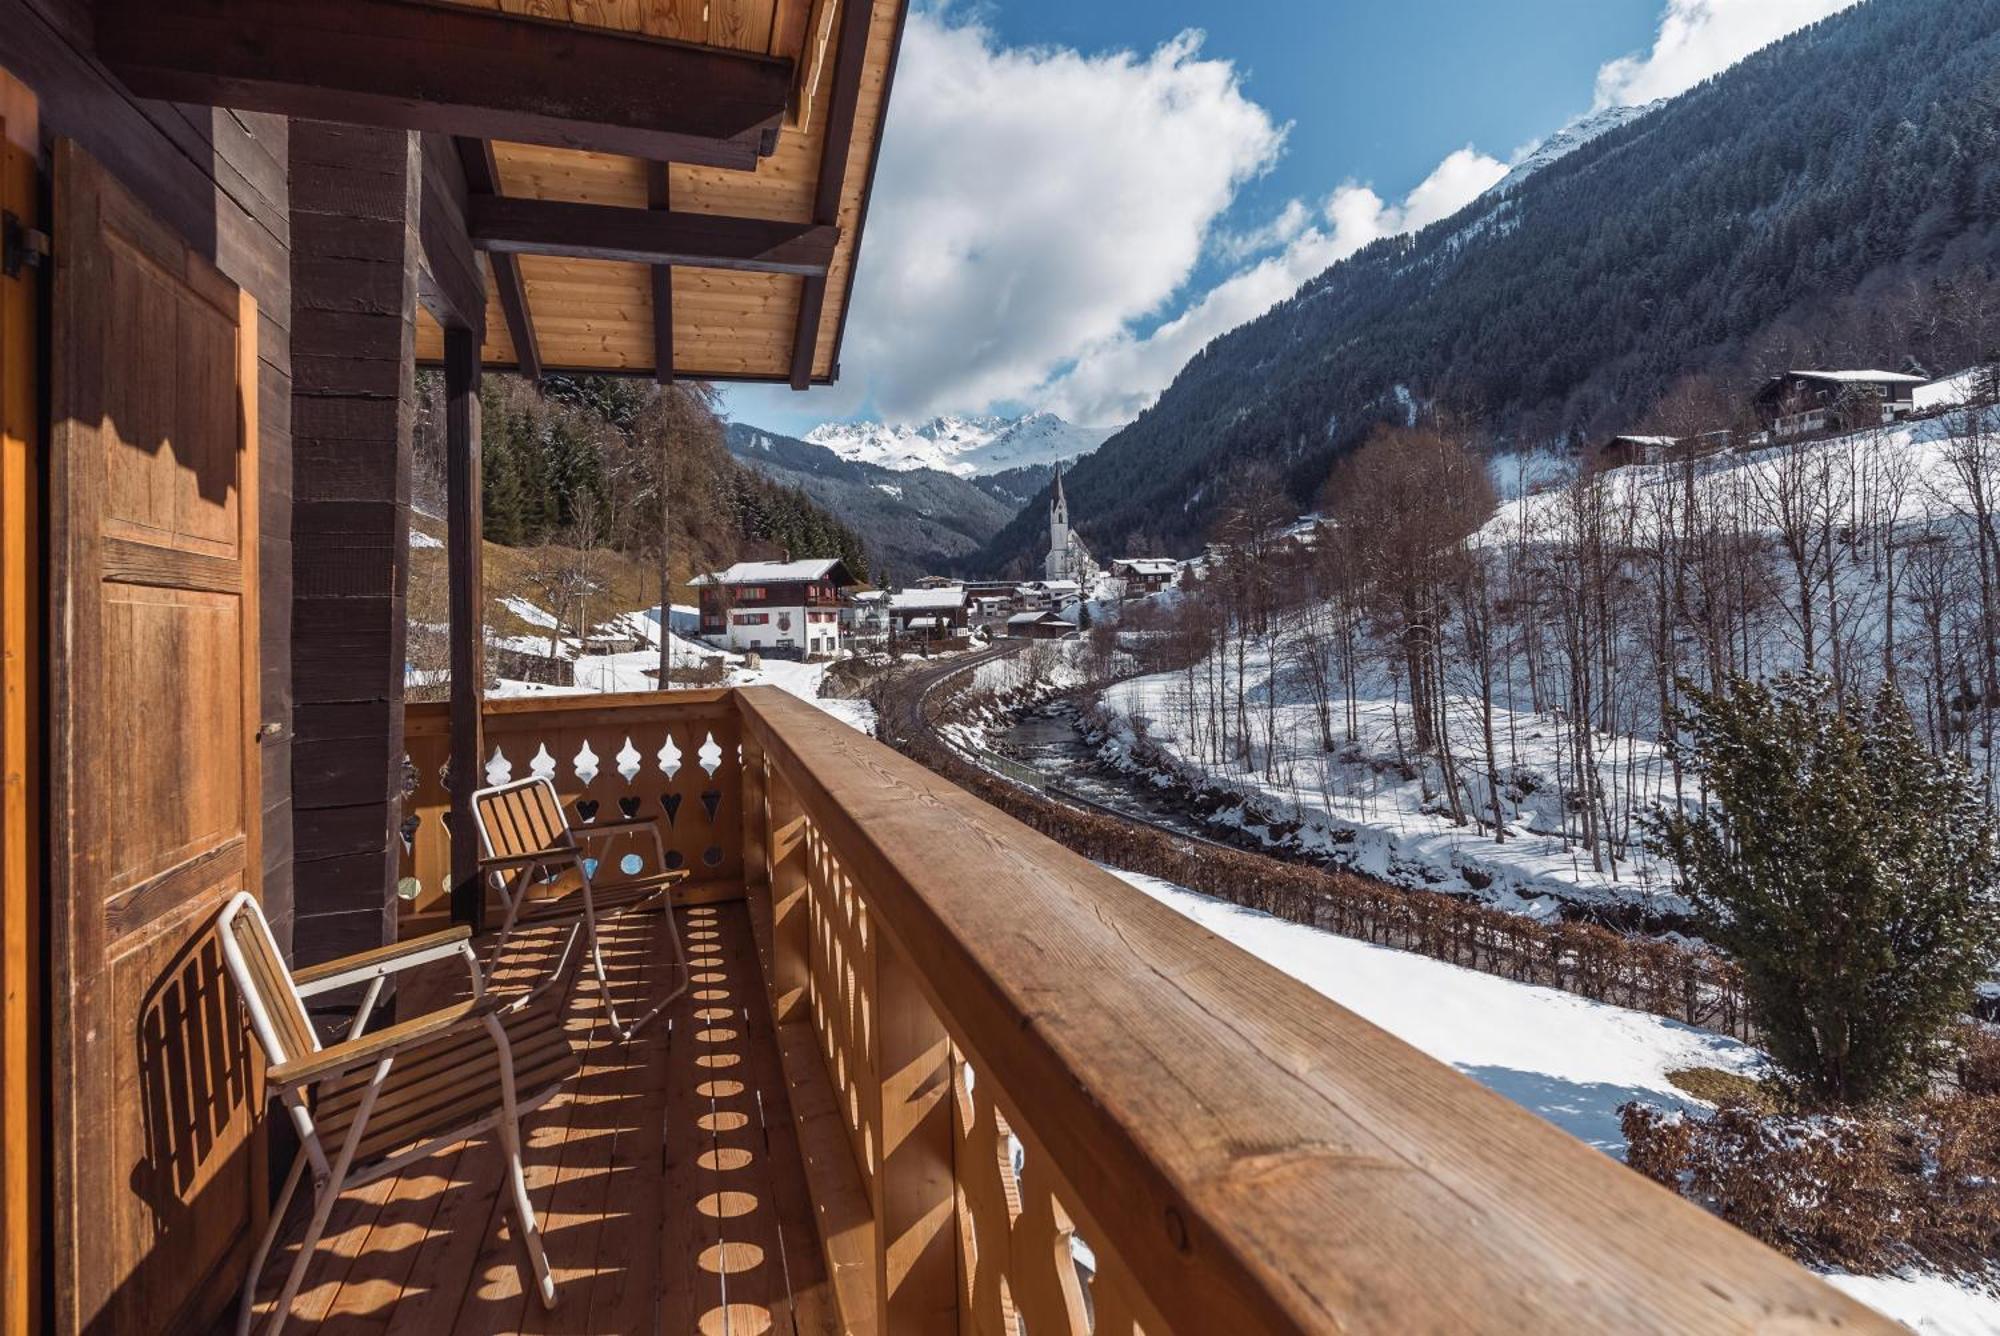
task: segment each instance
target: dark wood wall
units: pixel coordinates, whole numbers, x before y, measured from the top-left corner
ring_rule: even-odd
[[[260,523],[263,834],[263,899],[282,943],[289,941],[292,918],[291,602],[292,468],[291,230],[286,121],[279,117],[133,99],[90,55],[91,6],[84,0],[0,0],[0,64],[33,89],[39,100],[43,140],[72,137],[258,302]]]
[[[296,897],[295,962],[305,965],[395,940],[397,860],[404,764],[404,679],[414,389],[411,377],[419,267],[418,206],[423,184],[422,151],[416,134],[296,120],[291,126],[294,333],[293,682],[296,743],[293,774]]]

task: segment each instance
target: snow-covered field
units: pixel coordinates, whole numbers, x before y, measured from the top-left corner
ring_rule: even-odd
[[[1403,1040],[1608,1154],[1623,1158],[1618,1106],[1636,1099],[1664,1106],[1707,1107],[1672,1084],[1668,1072],[1697,1066],[1755,1075],[1765,1059],[1745,1044],[1661,1018],[1335,936],[1239,907],[1147,876],[1110,869],[1128,883]],[[1835,1285],[1917,1330],[1935,1336],[1974,1336],[2000,1332],[2000,1294],[1938,1275],[1919,1273],[1890,1277],[1828,1276]]]

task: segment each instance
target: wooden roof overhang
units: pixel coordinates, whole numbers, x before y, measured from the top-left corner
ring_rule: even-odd
[[[907,0],[99,0],[98,56],[139,95],[420,131],[455,150],[464,217],[449,220],[476,253],[460,286],[484,279],[483,365],[528,373],[609,372],[722,381],[823,384],[834,378]],[[417,359],[441,362],[444,330],[429,312],[419,312]]]

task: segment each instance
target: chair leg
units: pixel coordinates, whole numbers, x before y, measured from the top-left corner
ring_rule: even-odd
[[[510,1046],[497,1020],[489,1015],[485,1024],[497,1043],[501,1062],[502,1112],[498,1128],[507,1161],[513,1205],[536,1280],[538,1292],[545,1308],[553,1309],[557,1302],[557,1288],[546,1253],[540,1229],[525,1182],[518,1108]]]
[[[316,1196],[313,1214],[296,1256],[288,1272],[285,1284],[275,1304],[266,1336],[278,1336],[289,1317],[290,1311],[310,1262],[344,1183],[344,1165],[341,1171],[325,1180],[314,1182]]]
[[[239,1336],[248,1336],[254,1321],[255,1293],[262,1272],[285,1218],[291,1200],[302,1178],[309,1158],[301,1149],[296,1155],[279,1197],[272,1207],[268,1225],[250,1262],[242,1294],[236,1331]],[[273,1331],[283,1322],[280,1317],[274,1323]]]

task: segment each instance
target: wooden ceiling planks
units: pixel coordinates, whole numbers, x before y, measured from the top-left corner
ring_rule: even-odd
[[[871,22],[837,215],[840,232],[830,264],[810,372],[816,382],[835,375],[849,289],[906,0],[450,0],[457,3],[780,56],[795,60],[802,95],[769,154],[750,172],[676,162],[669,164],[669,192],[675,211],[800,223],[813,221],[834,80],[829,78],[842,3],[870,4]],[[531,255],[516,258],[543,366],[552,369],[655,372],[651,270],[644,264]],[[672,267],[673,373],[679,376],[781,381],[790,377],[804,279],[788,274],[733,272],[679,265]],[[648,163],[637,158],[497,141],[492,147],[499,189],[510,197],[640,208],[649,206]],[[517,365],[496,305],[490,299],[484,364],[498,369]],[[420,335],[419,357],[426,361],[441,355],[441,340]]]

